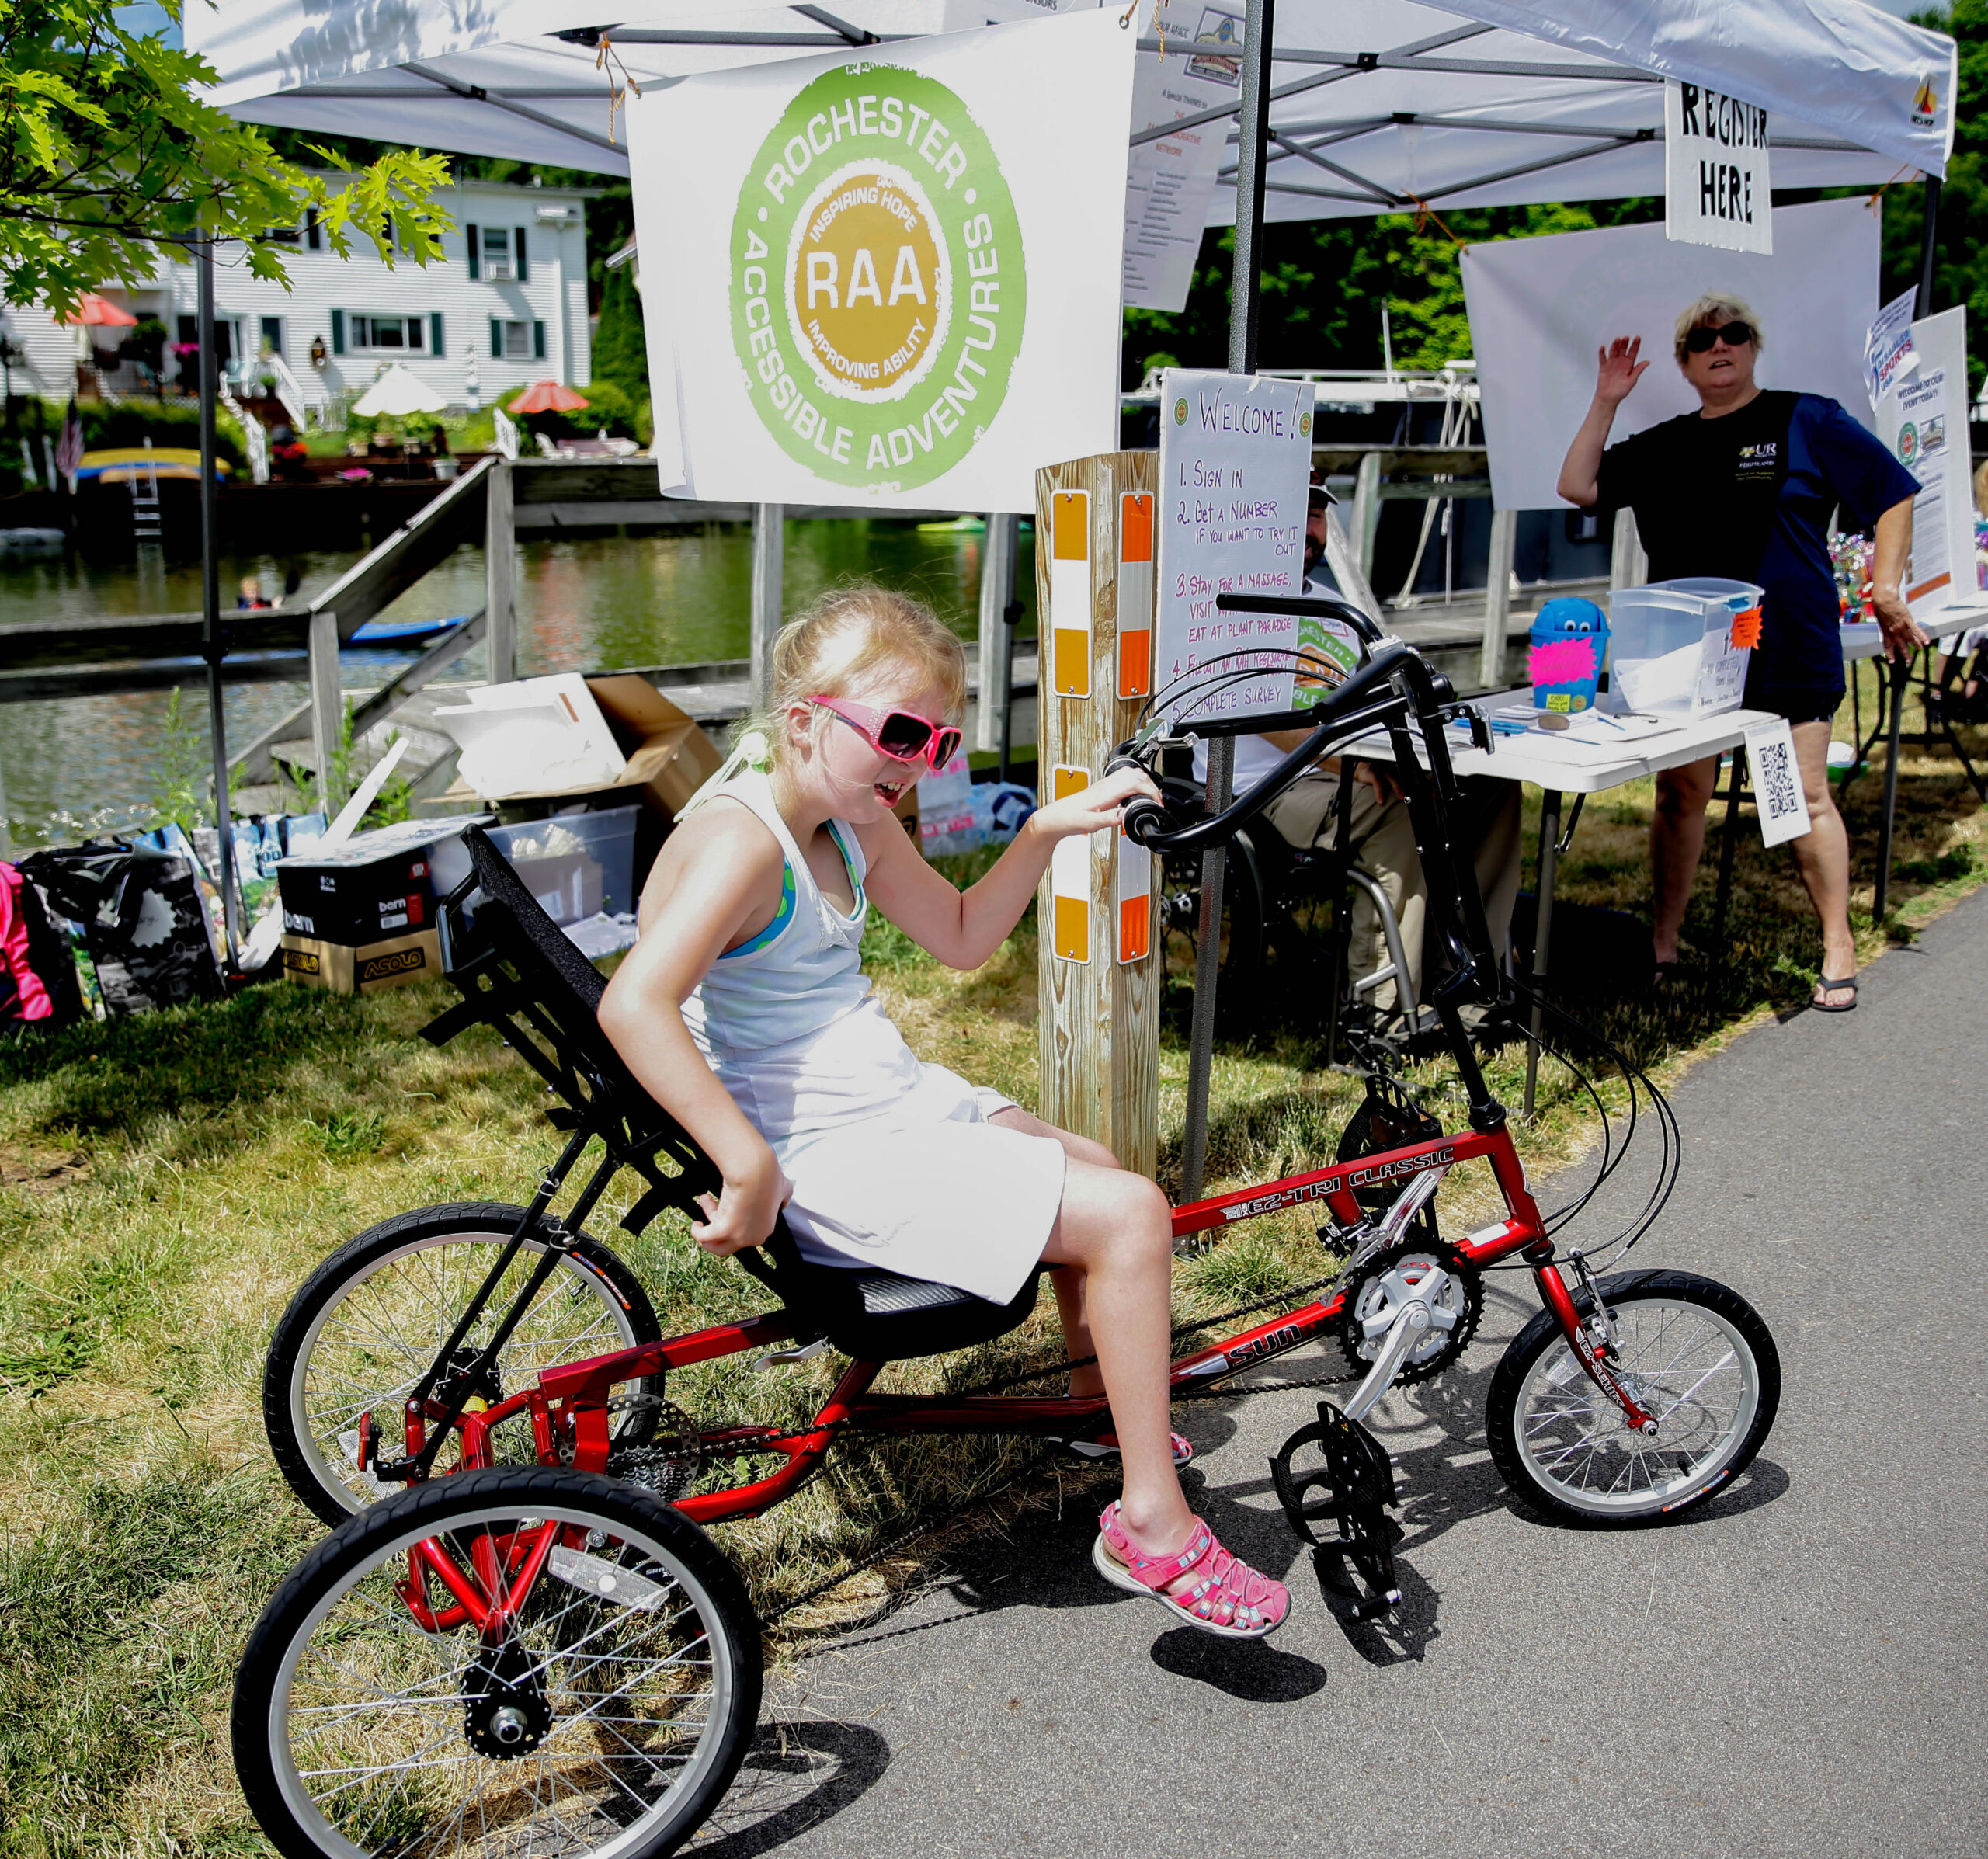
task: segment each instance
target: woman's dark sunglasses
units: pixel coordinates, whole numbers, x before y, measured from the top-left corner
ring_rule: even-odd
[[[1708,352],[1720,340],[1733,349],[1752,343],[1755,333],[1751,325],[1743,321],[1733,321],[1718,328],[1701,325],[1693,328],[1686,335],[1684,346],[1688,353],[1701,354]]]

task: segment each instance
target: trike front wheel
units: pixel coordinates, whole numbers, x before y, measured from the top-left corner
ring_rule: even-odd
[[[1542,1311],[1513,1340],[1494,1374],[1487,1405],[1487,1441],[1496,1468],[1517,1496],[1551,1518],[1590,1527],[1621,1527],[1672,1516],[1706,1500],[1749,1465],[1766,1438],[1778,1409],[1781,1379],[1778,1352],[1767,1326],[1743,1297],[1715,1281],[1682,1271],[1655,1270],[1616,1274],[1598,1280],[1595,1290],[1613,1319],[1618,1346],[1611,1364],[1634,1399],[1659,1423],[1654,1438],[1638,1433],[1581,1367],[1551,1313]]]
[[[693,1833],[732,1780],[755,1729],[763,1677],[759,1624],[736,1574],[704,1534],[653,1495],[605,1478],[557,1468],[499,1467],[464,1474],[408,1489],[349,1519],[297,1565],[252,1632],[237,1682],[231,1729],[238,1777],[257,1822],[287,1859],[348,1859],[377,1853],[447,1859],[559,1853],[578,1859],[660,1859]]]

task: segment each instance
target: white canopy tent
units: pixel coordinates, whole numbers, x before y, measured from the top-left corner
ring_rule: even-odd
[[[1445,9],[1402,0],[1284,0],[1276,9],[1264,217],[1270,221],[1662,193],[1663,78],[1698,83],[1766,107],[1772,116],[1774,181],[1783,188],[1882,184],[1917,173],[1943,177],[1952,141],[1956,51],[1952,40],[1854,0],[1571,0],[1550,10],[1518,0],[1455,0]],[[627,159],[610,109],[610,75],[650,88],[704,71],[1041,15],[1033,0],[839,0],[836,5],[746,6],[727,12],[676,0],[634,0],[599,26],[575,26],[568,0],[509,0],[475,8],[389,0],[228,0],[187,11],[186,43],[217,68],[214,101],[245,120],[625,175]],[[1211,224],[1233,219],[1232,186],[1216,193]],[[1205,119],[1187,118],[1133,139],[1148,141]]]

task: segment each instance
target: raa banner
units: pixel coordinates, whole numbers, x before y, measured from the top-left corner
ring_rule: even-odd
[[[1121,259],[1135,36],[1114,8],[695,76],[642,97],[629,111],[630,152],[661,486],[679,495],[721,500],[1032,513],[1037,467],[1117,446]]]

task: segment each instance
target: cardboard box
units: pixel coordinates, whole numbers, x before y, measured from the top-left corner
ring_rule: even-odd
[[[287,933],[281,939],[280,960],[287,980],[346,994],[366,994],[411,982],[437,978],[443,973],[439,936],[433,928],[358,946]]]
[[[586,679],[584,686],[625,752],[625,766],[613,778],[556,787],[510,789],[479,797],[490,801],[555,800],[597,794],[626,793],[671,819],[697,790],[720,768],[724,758],[696,721],[640,674],[627,673]],[[460,774],[443,798],[457,803],[479,797]]]
[[[472,815],[450,819],[408,822],[358,835],[328,851],[315,847],[277,862],[276,872],[286,934],[354,947],[370,946],[388,937],[433,928],[438,888],[433,868],[436,842],[452,839],[469,820],[488,817]],[[455,862],[467,869],[460,847],[454,849]]]

